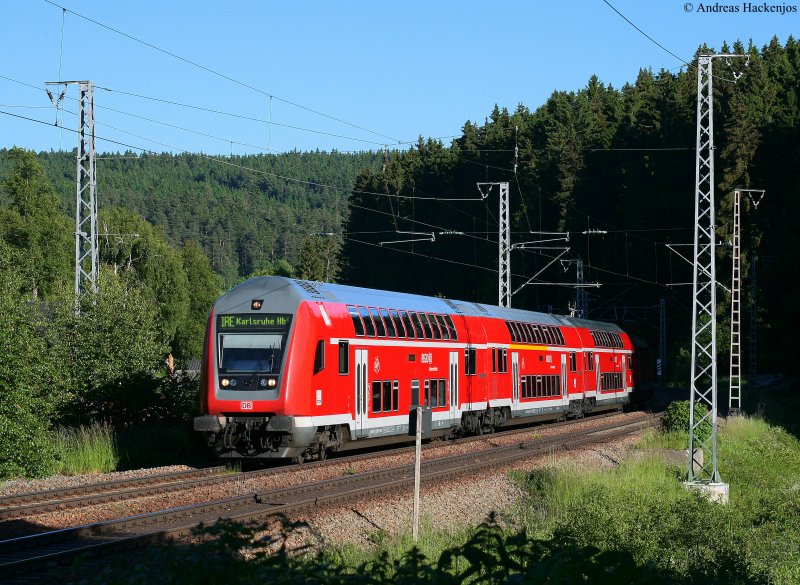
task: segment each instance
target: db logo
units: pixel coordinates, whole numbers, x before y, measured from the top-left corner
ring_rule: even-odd
[[[374,365],[373,368],[375,373],[379,373],[380,372],[381,366],[378,358],[376,357],[374,361]]]

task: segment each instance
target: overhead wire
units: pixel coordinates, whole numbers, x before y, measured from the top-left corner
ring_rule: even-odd
[[[200,158],[213,161],[219,164],[299,184],[349,193],[386,197],[385,193],[354,189],[348,189],[314,181],[310,181],[267,171],[244,165],[201,153],[194,153],[176,146],[150,138],[106,124],[96,124],[105,126],[183,154],[192,154]],[[95,139],[151,154],[162,154],[150,149],[102,136],[95,135]],[[437,201],[479,201],[479,198],[435,198],[404,195],[391,195],[402,199]],[[51,127],[56,128],[53,124],[40,120],[0,110],[0,114],[2,114]],[[68,129],[69,131],[77,133],[77,129]],[[74,112],[68,112],[74,115]]]
[[[208,67],[151,43],[79,13],[68,9],[51,0],[42,0],[45,2],[91,23],[157,51],[235,84],[279,101],[291,106],[314,114],[393,141],[397,143],[397,139],[317,110],[276,95]]]

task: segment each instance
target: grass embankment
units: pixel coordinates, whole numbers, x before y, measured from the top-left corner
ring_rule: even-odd
[[[502,520],[448,534],[424,527],[418,548],[413,547],[409,535],[390,537],[380,531],[369,535],[376,547],[368,551],[349,546],[296,555],[280,549],[281,539],[272,540],[270,552],[258,551],[265,541],[255,540],[256,530],[233,525],[216,525],[209,532],[223,536],[203,545],[154,551],[148,561],[137,566],[136,576],[117,581],[188,583],[217,576],[230,584],[260,582],[283,583],[481,583],[646,583],[709,584],[766,583],[781,585],[800,583],[800,442],[789,432],[760,420],[739,418],[726,421],[719,433],[719,468],[724,481],[730,483],[730,504],[715,504],[683,488],[684,465],[666,462],[658,450],[685,447],[685,437],[674,433],[651,432],[639,443],[639,452],[609,472],[571,467],[551,467],[514,475],[528,497],[513,513],[504,514]],[[287,524],[285,533],[297,528]]]

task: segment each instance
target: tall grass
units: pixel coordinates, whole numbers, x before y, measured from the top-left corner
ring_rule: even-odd
[[[70,427],[56,427],[54,438],[56,450],[56,473],[71,474],[111,472],[115,470],[119,459],[117,452],[114,431],[111,426],[104,423],[96,423],[90,426]]]

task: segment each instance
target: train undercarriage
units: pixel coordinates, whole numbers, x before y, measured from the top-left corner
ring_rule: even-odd
[[[204,432],[208,444],[219,458],[250,459],[290,459],[296,463],[326,459],[328,455],[341,451],[401,443],[409,440],[406,433],[364,438],[353,440],[347,425],[334,425],[314,427],[297,427],[293,417],[268,415],[244,415],[218,416],[208,415],[195,420],[195,430]],[[437,437],[457,438],[462,436],[492,433],[499,427],[551,420],[579,419],[592,412],[621,409],[624,403],[611,401],[604,403],[599,403],[593,397],[570,401],[567,407],[548,412],[512,417],[510,407],[492,407],[479,411],[469,411],[462,414],[460,424],[433,429],[432,436]]]

